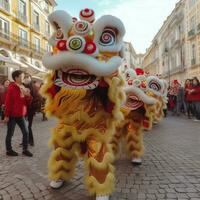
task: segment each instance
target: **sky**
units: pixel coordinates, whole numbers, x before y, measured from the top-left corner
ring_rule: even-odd
[[[86,8],[92,8],[95,12],[96,18],[98,18],[102,15],[106,14],[110,14],[116,16],[121,19],[125,26],[126,30],[126,34],[124,40],[128,42],[131,42],[133,46],[137,53],[145,53],[146,49],[151,45],[151,42],[156,34],[159,30],[167,17],[171,13],[175,6],[175,4],[180,0],[56,0],[58,6],[55,8],[65,10],[72,16],[78,17],[80,10]]]

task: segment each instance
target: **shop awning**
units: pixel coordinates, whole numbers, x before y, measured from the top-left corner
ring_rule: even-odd
[[[27,64],[31,69],[34,69],[32,70],[36,73],[42,72],[40,73],[46,73],[46,71],[45,70],[38,67],[30,63],[26,62],[23,63]]]
[[[16,59],[4,56],[0,54],[0,65],[6,67],[19,68],[20,66],[20,64]]]

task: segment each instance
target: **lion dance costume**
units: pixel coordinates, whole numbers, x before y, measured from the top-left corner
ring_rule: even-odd
[[[125,137],[126,147],[132,162],[134,165],[138,165],[142,163],[141,157],[144,152],[143,137],[143,121],[145,114],[145,105],[153,105],[157,102],[155,99],[145,94],[147,87],[146,83],[146,78],[143,74],[143,70],[138,68],[136,69],[130,69],[126,70],[125,74],[126,82],[127,83],[125,89],[127,96],[127,100],[125,104],[121,108],[124,115],[125,120],[121,122],[111,142],[114,154],[118,154],[118,146],[120,142],[120,138]]]
[[[45,108],[48,115],[58,118],[58,124],[53,130],[50,144],[54,149],[49,160],[49,176],[52,181],[50,185],[54,188],[59,188],[74,175],[75,165],[79,156],[84,159],[86,175],[85,176],[85,183],[88,190],[91,195],[95,195],[98,200],[108,199],[114,188],[114,178],[112,162],[113,156],[109,142],[115,132],[116,125],[123,119],[123,115],[120,110],[121,105],[125,98],[123,90],[123,80],[118,73],[118,69],[122,61],[121,54],[125,30],[124,26],[120,20],[114,16],[106,15],[95,21],[94,16],[94,11],[89,9],[85,9],[80,12],[80,20],[73,18],[64,11],[56,11],[49,15],[49,20],[55,31],[49,41],[53,48],[53,52],[44,56],[43,61],[44,66],[51,71],[42,89],[42,94],[46,97],[47,101]]]
[[[150,97],[157,99],[156,104],[152,105],[145,105],[146,113],[143,125],[144,125],[145,130],[151,130],[154,122],[156,124],[161,121],[164,116],[164,112],[162,111],[166,108],[167,100],[167,88],[166,81],[161,79],[158,78],[160,77],[154,76],[148,76],[147,79],[147,95],[152,96]]]

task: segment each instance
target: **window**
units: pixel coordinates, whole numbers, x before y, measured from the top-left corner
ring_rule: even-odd
[[[28,44],[27,37],[27,31],[23,30],[24,29],[19,29],[19,33],[20,43],[21,44],[25,46],[29,45]]]
[[[47,42],[46,44],[46,50],[47,52],[51,52],[51,47]]]
[[[19,0],[19,11],[20,15],[26,16],[26,4],[23,0]]]
[[[45,11],[49,12],[49,3],[46,1],[44,1],[44,7]]]
[[[35,25],[39,25],[39,16],[38,12],[34,11],[33,14],[33,22]]]
[[[5,38],[9,38],[9,22],[8,21],[3,19],[3,18],[0,17],[0,36],[4,37]]]
[[[181,26],[180,25],[176,28],[175,35],[176,40],[179,40],[180,39],[181,31]]]
[[[195,44],[192,44],[192,59],[196,59],[196,48]]]
[[[195,16],[193,16],[190,20],[190,30],[195,30]]]
[[[176,54],[176,67],[179,67],[181,64],[180,55],[180,51],[177,51]]]
[[[45,24],[45,32],[49,34],[50,34],[50,26],[48,21],[46,21]]]
[[[6,10],[6,11],[10,11],[10,9],[9,0],[0,0],[0,7]]]
[[[35,65],[36,67],[41,68],[41,66],[39,62],[37,61],[36,60]]]
[[[195,5],[196,1],[197,0],[189,0],[189,8],[193,7]]]
[[[39,39],[35,37],[34,38],[34,46],[35,50],[39,52],[40,50],[40,39]]]
[[[192,44],[191,49],[191,65],[195,65],[196,63],[196,48],[195,44]]]

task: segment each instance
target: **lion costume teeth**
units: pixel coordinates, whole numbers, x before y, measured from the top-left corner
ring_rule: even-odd
[[[123,24],[118,18],[111,16],[103,16],[95,22],[92,9],[84,9],[80,14],[82,21],[73,20],[71,16],[64,11],[56,11],[49,15],[49,20],[55,31],[49,41],[53,48],[53,52],[45,55],[43,59],[44,66],[52,72],[47,75],[45,83],[41,90],[41,92],[46,99],[46,105],[45,109],[48,115],[58,118],[58,123],[52,132],[52,136],[49,143],[53,150],[49,160],[49,179],[56,181],[60,180],[67,181],[73,176],[75,167],[78,157],[84,157],[86,174],[85,177],[85,183],[90,194],[95,195],[110,195],[114,187],[114,178],[112,162],[113,156],[109,142],[115,132],[116,127],[123,119],[123,115],[120,109],[123,101],[125,101],[125,94],[123,90],[124,81],[118,73],[118,69],[121,64],[122,60],[120,53],[123,44],[122,40],[125,33],[125,29]]]

